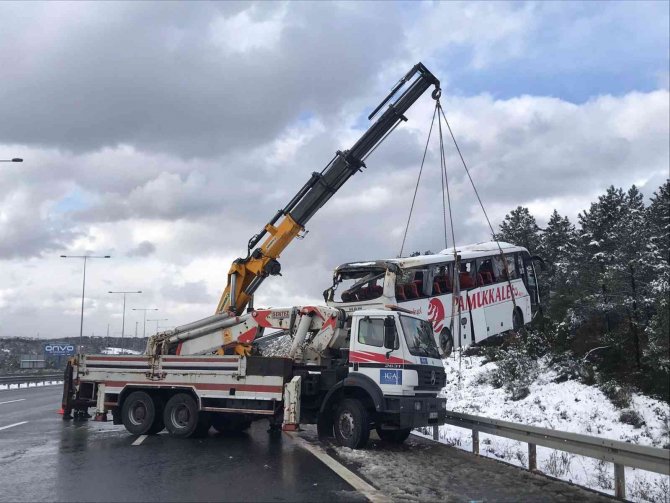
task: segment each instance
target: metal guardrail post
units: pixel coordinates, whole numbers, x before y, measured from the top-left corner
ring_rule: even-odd
[[[615,488],[615,496],[621,499],[625,499],[626,495],[625,482],[625,466],[617,463],[614,464]]]
[[[537,457],[536,444],[528,443],[528,467],[529,471],[537,471]]]
[[[473,453],[478,455],[479,453],[479,431],[473,428],[472,433],[472,451]]]

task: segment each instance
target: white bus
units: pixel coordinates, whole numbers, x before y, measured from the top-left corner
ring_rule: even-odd
[[[530,322],[540,302],[534,263],[540,257],[532,257],[525,248],[502,242],[486,242],[457,247],[460,296],[454,296],[455,280],[454,271],[456,262],[453,248],[446,249],[438,254],[343,264],[334,271],[332,286],[323,293],[327,304],[349,311],[393,304],[427,317],[432,323],[435,336],[442,354],[448,355],[454,347],[464,347],[511,329],[517,329]],[[454,300],[459,300],[461,315],[459,340],[458,307]]]

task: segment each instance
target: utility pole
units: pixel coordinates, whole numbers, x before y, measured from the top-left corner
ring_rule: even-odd
[[[80,330],[80,351],[82,351],[83,345],[83,329],[84,307],[85,292],[86,272],[86,265],[88,259],[99,258],[103,258],[107,259],[112,257],[109,255],[101,256],[85,255],[79,256],[65,255],[60,255],[61,258],[82,258],[84,263],[83,268],[83,275],[82,292],[81,307]],[[13,162],[19,162],[18,160]]]
[[[107,293],[114,294],[123,294],[123,312],[122,319],[121,342],[121,347],[122,353],[124,349],[123,345],[123,341],[125,330],[125,321],[126,299],[126,294],[141,294],[143,291],[110,291]]]
[[[149,311],[158,311],[158,309],[156,308],[134,308],[131,310],[136,311],[143,311],[144,315],[143,316],[144,320],[143,329],[143,338],[147,337],[146,336],[146,312]]]
[[[156,333],[158,333],[159,326],[159,322],[162,321],[168,321],[168,319],[166,318],[164,319],[149,319],[146,321],[152,322],[150,321],[155,321],[156,323]]]

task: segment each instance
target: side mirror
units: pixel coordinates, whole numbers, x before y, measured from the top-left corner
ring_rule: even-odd
[[[384,321],[384,347],[391,350],[396,349],[397,345],[397,338],[395,322],[395,317],[386,317]]]

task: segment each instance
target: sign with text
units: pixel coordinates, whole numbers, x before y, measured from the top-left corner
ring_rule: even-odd
[[[57,343],[50,343],[44,344],[44,351],[45,355],[50,356],[71,356],[76,353],[76,349],[75,345],[68,343],[62,342],[64,343],[55,342]]]

